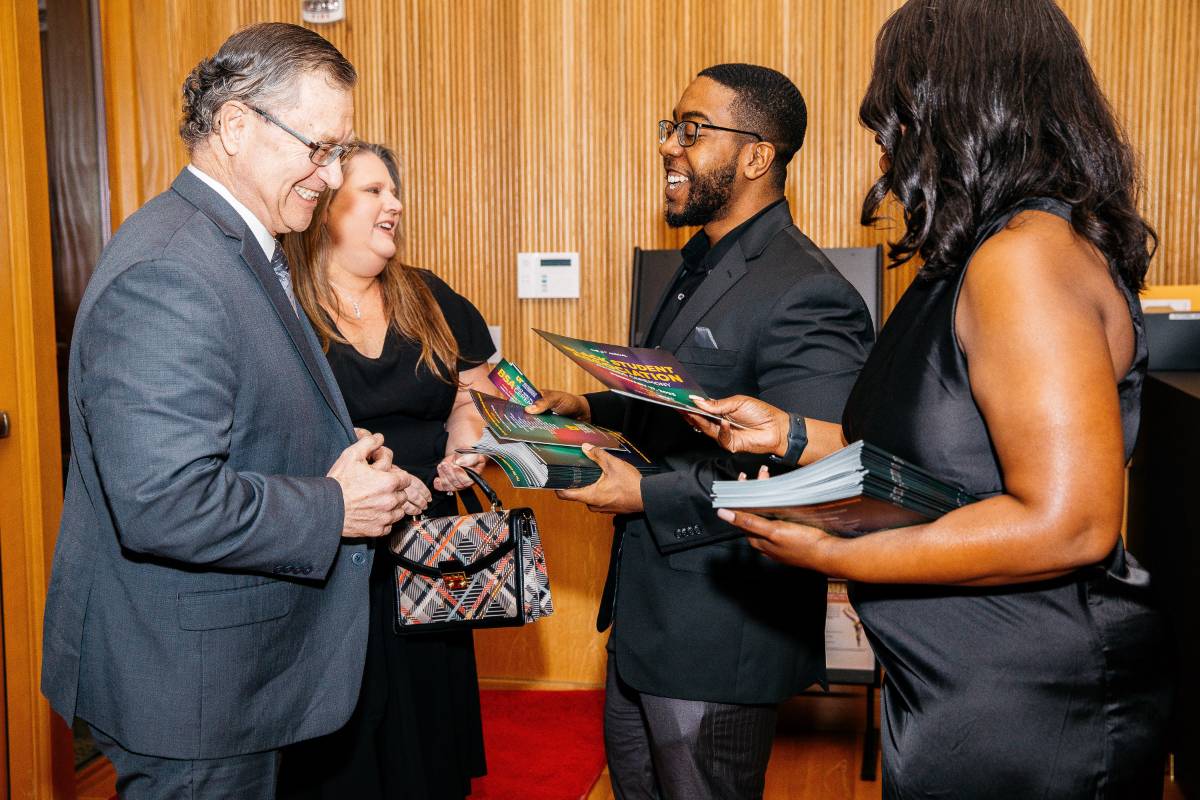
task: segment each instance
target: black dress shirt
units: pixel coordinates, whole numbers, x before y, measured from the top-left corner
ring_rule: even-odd
[[[667,300],[652,325],[644,345],[651,348],[659,346],[666,332],[684,306],[712,270],[752,224],[774,207],[786,201],[783,197],[765,207],[722,237],[714,244],[710,245],[707,234],[701,229],[682,248],[683,265],[668,293]]]

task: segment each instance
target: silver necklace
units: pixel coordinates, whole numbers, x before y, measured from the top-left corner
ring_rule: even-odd
[[[374,283],[367,287],[356,301],[345,289],[330,281],[330,285],[334,287],[338,292],[342,294],[345,299],[349,301],[353,309],[355,318],[360,320],[362,319],[361,304],[365,298],[367,293],[369,293]]]

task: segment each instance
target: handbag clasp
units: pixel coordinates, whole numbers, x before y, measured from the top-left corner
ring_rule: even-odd
[[[459,560],[453,559],[438,563],[438,568],[441,574],[441,578],[448,590],[457,591],[467,588],[468,578],[466,574],[464,565]]]

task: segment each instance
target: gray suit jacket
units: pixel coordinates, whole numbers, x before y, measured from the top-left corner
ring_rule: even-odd
[[[594,422],[621,430],[670,469],[641,481],[645,513],[617,517],[617,531],[597,627],[614,626],[609,642],[621,679],[640,691],[666,697],[744,704],[777,702],[825,678],[824,631],[826,584],[824,576],[779,565],[749,548],[741,531],[716,518],[709,493],[714,478],[733,478],[740,469],[753,476],[764,458],[729,456],[710,439],[693,431],[674,410],[608,393],[589,394]],[[812,418],[839,422],[844,403],[874,340],[872,321],[862,298],[793,222],[785,202],[767,211],[742,234],[680,311],[663,336],[661,348],[672,352],[711,397],[748,394]],[[701,347],[696,326],[708,328],[719,347]]]
[[[357,700],[367,636],[367,582],[373,556],[367,544],[340,540],[344,511],[338,483],[323,476],[354,435],[342,398],[307,321],[296,316],[257,241],[231,206],[185,169],[170,188],[126,220],[105,251],[79,308],[70,357],[68,397],[72,454],[45,615],[42,690],[63,718],[81,717],[136,753],[197,760],[267,750],[335,730],[346,721]]]

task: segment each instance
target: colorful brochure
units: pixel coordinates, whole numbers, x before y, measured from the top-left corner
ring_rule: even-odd
[[[696,406],[692,398],[709,399],[705,391],[686,374],[682,366],[671,352],[659,349],[626,347],[582,340],[534,329],[540,335],[612,391],[616,393],[716,419],[721,417],[702,410]]]
[[[457,451],[483,454],[495,462],[506,475],[515,488],[569,489],[592,484],[601,478],[602,469],[576,447],[513,441],[499,442],[489,429],[485,429],[482,438],[474,446]],[[609,451],[616,457],[634,466],[643,475],[652,474],[660,469],[633,448],[626,450]]]
[[[488,375],[490,381],[510,400],[520,405],[525,406],[531,405],[541,399],[541,394],[518,367],[507,360],[502,358]]]
[[[525,412],[523,406],[472,390],[470,395],[486,425],[499,441],[520,441],[539,444],[566,446],[580,448],[584,443],[611,450],[626,450],[619,435],[589,423],[550,413],[531,415]]]

